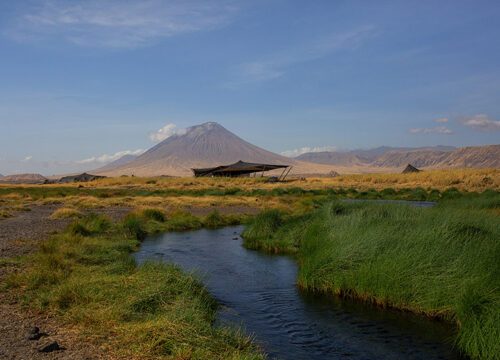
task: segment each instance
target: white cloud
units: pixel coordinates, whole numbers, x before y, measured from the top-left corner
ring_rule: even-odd
[[[165,126],[154,133],[150,133],[149,136],[150,140],[154,142],[160,142],[174,135],[181,135],[185,134],[187,130],[185,129],[176,129],[176,125],[172,123],[170,123]]]
[[[233,0],[223,0],[211,1],[195,0],[175,1],[149,0],[145,1],[139,0],[124,1],[118,0],[89,0],[82,2],[72,2],[60,0],[42,0],[34,5],[18,17],[14,28],[8,29],[7,34],[19,40],[37,40],[50,37],[61,37],[68,41],[78,45],[89,46],[100,46],[120,48],[131,48],[147,45],[159,39],[186,33],[213,29],[229,22],[238,9]]]
[[[449,119],[447,118],[439,118],[434,120],[436,121],[434,122],[439,123],[448,123],[449,121]]]
[[[338,151],[340,147],[334,146],[326,146],[322,147],[303,147],[299,149],[288,150],[281,152],[281,155],[289,157],[296,157],[305,153],[314,152],[331,152]]]
[[[429,134],[430,133],[441,134],[450,135],[455,133],[450,129],[445,126],[439,126],[441,127],[436,127],[431,129],[427,129],[417,128],[409,130],[409,132],[413,134],[417,134],[419,133],[425,135]]]
[[[500,121],[496,121],[491,119],[488,115],[484,114],[480,114],[472,116],[464,117],[458,121],[459,123],[465,126],[469,126],[474,129],[486,132],[500,131]]]
[[[97,163],[102,164],[106,164],[119,159],[120,158],[126,155],[138,155],[142,154],[145,150],[141,149],[136,149],[138,150],[130,150],[120,151],[113,154],[105,154],[98,157],[92,157],[77,161],[75,163],[82,164]]]
[[[355,49],[359,47],[363,41],[377,35],[376,29],[372,26],[365,26],[350,31],[334,34],[318,39],[314,39],[294,48],[290,48],[261,59],[244,63],[237,66],[233,69],[233,74],[234,78],[228,85],[228,87],[235,87],[242,84],[264,81],[275,79],[283,76],[287,67],[296,64],[318,59],[332,52],[344,49]]]
[[[30,155],[31,156],[27,156],[21,161],[27,162],[25,161],[30,161],[33,157]]]

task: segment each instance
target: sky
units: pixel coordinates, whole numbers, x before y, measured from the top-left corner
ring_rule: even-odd
[[[356,1],[214,0],[208,1],[58,0],[16,1],[0,0],[0,174],[37,172],[48,175],[96,168],[125,154],[138,154],[170,135],[197,124],[214,120],[249,142],[268,150],[292,156],[308,151],[364,149],[383,145],[420,147],[437,145],[466,146],[500,144],[500,1]]]

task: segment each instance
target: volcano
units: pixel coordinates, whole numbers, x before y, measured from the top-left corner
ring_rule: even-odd
[[[130,175],[141,176],[157,176],[161,175],[178,176],[193,176],[192,168],[204,168],[230,164],[239,161],[258,163],[288,165],[292,166],[291,174],[300,175],[327,174],[335,169],[329,165],[310,163],[290,158],[268,151],[249,143],[226,129],[215,121],[190,127],[182,134],[173,135],[164,140],[141,155],[127,162],[104,167],[93,171],[94,174],[110,176]]]

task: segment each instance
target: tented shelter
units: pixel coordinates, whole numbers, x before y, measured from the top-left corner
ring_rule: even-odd
[[[402,171],[403,174],[408,173],[420,172],[421,170],[418,169],[410,164],[408,164],[406,168]]]
[[[210,168],[192,169],[195,177],[236,177],[246,175],[253,173],[262,172],[278,169],[285,169],[282,175],[284,175],[286,168],[289,168],[289,165],[264,164],[258,163],[251,163],[240,161],[233,164],[220,166]]]
[[[63,177],[56,182],[60,183],[64,183],[81,182],[86,182],[96,180],[96,179],[105,178],[105,176],[94,175],[86,173],[82,173],[82,174]]]

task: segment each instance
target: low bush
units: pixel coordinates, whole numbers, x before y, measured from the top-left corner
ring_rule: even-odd
[[[167,217],[165,211],[164,211],[160,209],[150,208],[146,208],[148,209],[143,209],[141,213],[145,218],[153,220],[160,222],[162,222],[166,221]]]
[[[63,208],[58,209],[51,214],[50,218],[54,219],[61,218],[73,218],[77,219],[83,217],[83,213],[76,209],[72,208],[63,207]]]
[[[143,240],[147,236],[147,232],[145,224],[143,220],[139,217],[134,214],[129,214],[124,218],[122,222],[122,226],[125,230],[127,234],[138,240]]]

